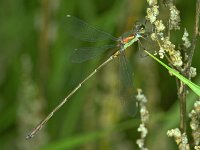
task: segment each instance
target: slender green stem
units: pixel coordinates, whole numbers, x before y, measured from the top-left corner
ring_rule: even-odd
[[[179,81],[178,94],[180,105],[180,129],[182,133],[186,133],[186,115],[187,117],[186,110],[186,86],[183,82],[179,80],[178,83]]]
[[[190,69],[192,62],[194,53],[196,46],[197,38],[199,31],[199,24],[200,8],[200,0],[197,0],[196,3],[196,8],[195,21],[193,37],[192,42],[191,50],[189,54],[187,65],[186,70],[187,71],[183,72],[183,75],[190,79],[190,74],[189,76]],[[186,115],[187,117],[186,110],[186,92],[187,88],[185,84],[184,85],[182,81],[179,81],[180,85],[178,90],[178,94],[180,102],[180,129],[182,133],[186,133]]]
[[[191,49],[188,60],[187,67],[187,73],[189,73],[189,70],[191,66],[192,60],[194,53],[196,47],[197,37],[199,34],[199,23],[200,9],[200,0],[197,0],[196,3],[196,7],[195,22],[193,34],[192,44]]]

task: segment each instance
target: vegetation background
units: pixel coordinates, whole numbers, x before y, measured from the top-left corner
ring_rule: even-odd
[[[20,0],[16,1],[8,0],[1,0],[0,3],[0,136],[0,150],[46,150],[77,149],[94,150],[122,150],[137,149],[136,140],[140,138],[140,134],[136,131],[140,121],[139,115],[134,118],[128,116],[122,109],[118,94],[119,93],[118,76],[118,64],[116,60],[105,67],[89,81],[61,108],[36,137],[30,140],[25,139],[26,136],[36,124],[40,121],[86,76],[99,64],[107,58],[108,54],[102,56],[95,60],[80,64],[75,64],[71,63],[69,57],[75,48],[88,45],[88,42],[82,42],[71,37],[66,31],[65,17],[68,13],[84,20],[90,24],[112,34],[117,37],[126,31],[131,30],[136,21],[144,18],[146,14],[147,4],[145,0],[65,0],[38,0],[30,1]],[[134,72],[134,87],[141,88],[148,99],[148,108],[150,112],[150,120],[148,125],[149,133],[146,142],[146,146],[150,149],[177,149],[176,143],[165,134],[167,130],[179,126],[179,107],[177,98],[175,78],[170,76],[166,70],[148,57],[142,58],[137,50],[137,43],[126,52]],[[172,39],[175,44],[181,43],[181,38],[186,27],[192,38],[195,14],[195,1],[181,0],[176,0],[174,3],[180,11],[181,20],[181,29],[172,33]],[[193,66],[197,68],[197,73],[200,68],[199,61],[200,53],[198,43],[193,60]],[[190,91],[187,101],[189,111],[197,97]],[[199,74],[193,81],[199,85],[200,81]],[[167,18],[167,12],[160,15]],[[160,0],[161,8],[165,7],[162,3]],[[189,119],[188,122],[188,131],[190,131],[189,126]]]

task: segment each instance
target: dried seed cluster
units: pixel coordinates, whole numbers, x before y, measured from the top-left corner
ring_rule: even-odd
[[[183,63],[180,51],[176,49],[175,45],[171,42],[168,35],[166,37],[164,33],[164,32],[166,28],[163,22],[163,20],[159,19],[158,20],[159,11],[159,7],[157,4],[157,0],[147,0],[148,4],[149,4],[149,8],[147,8],[147,12],[146,19],[154,26],[155,30],[151,35],[152,40],[157,42],[160,48],[158,52],[155,53],[156,55],[157,53],[162,60],[166,54],[167,55],[174,66],[179,67],[180,67],[184,64]],[[180,13],[178,9],[171,3],[168,4],[168,5],[170,13],[169,24],[169,30],[175,29],[176,30],[180,29]],[[187,41],[190,41],[185,39],[187,38],[184,38],[185,41],[188,47],[189,42]]]
[[[138,128],[137,131],[142,133],[141,134],[140,140],[139,138],[136,142],[138,146],[141,150],[148,150],[144,145],[145,139],[148,133],[148,129],[146,128],[146,124],[149,120],[149,112],[146,107],[147,100],[144,94],[142,94],[142,90],[140,89],[138,89],[138,96],[137,94],[136,98],[139,103],[140,107],[140,111],[141,123]]]

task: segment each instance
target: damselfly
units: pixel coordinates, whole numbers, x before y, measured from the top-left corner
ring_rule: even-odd
[[[29,139],[33,137],[47,122],[54,114],[58,109],[60,109],[75,92],[89,79],[100,69],[108,63],[115,58],[119,57],[120,78],[123,85],[120,87],[122,104],[130,115],[134,115],[137,111],[137,105],[133,87],[132,77],[129,71],[126,58],[124,52],[126,49],[141,38],[142,38],[145,33],[144,25],[140,24],[135,25],[134,29],[130,31],[125,33],[121,37],[117,38],[105,32],[99,30],[93,27],[81,20],[77,18],[67,14],[68,29],[73,35],[82,40],[91,42],[95,42],[105,40],[111,40],[115,42],[115,44],[98,47],[88,47],[76,49],[73,54],[71,58],[74,62],[82,62],[94,58],[109,49],[114,48],[116,49],[114,53],[105,61],[101,64],[92,72],[75,87],[64,99],[59,105],[54,108],[52,112],[34,128],[30,134],[28,134],[26,138]]]

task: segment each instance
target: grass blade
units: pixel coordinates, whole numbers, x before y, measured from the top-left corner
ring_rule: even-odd
[[[183,76],[177,71],[174,69],[173,69],[165,64],[157,58],[151,54],[149,52],[145,51],[146,53],[159,63],[163,66],[175,76],[179,79],[189,87],[190,87],[191,90],[199,96],[200,96],[200,87],[188,79]]]

